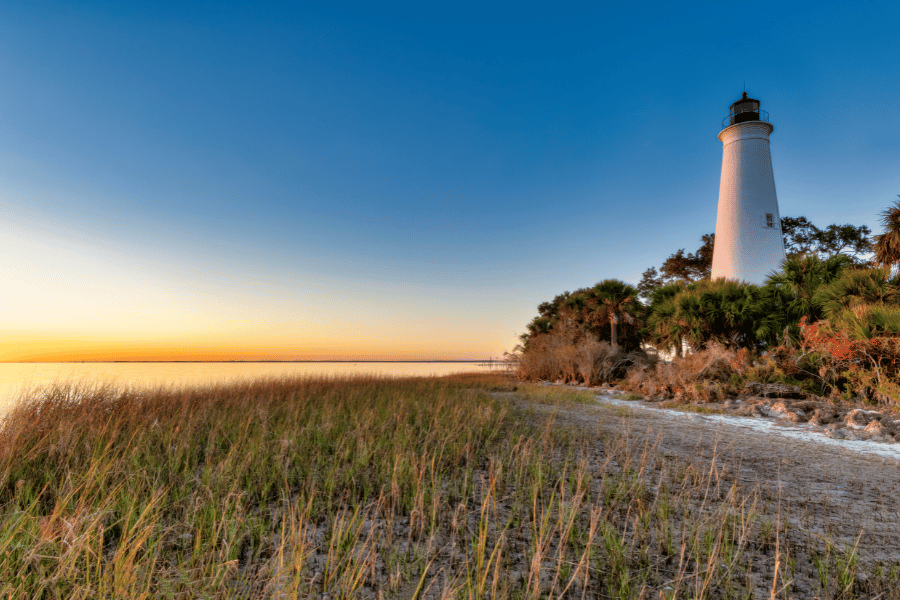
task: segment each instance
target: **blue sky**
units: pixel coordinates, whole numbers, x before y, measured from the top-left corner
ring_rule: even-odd
[[[69,356],[98,345],[128,357],[169,344],[199,356],[313,358],[475,358],[510,350],[542,300],[613,276],[633,283],[678,248],[697,249],[702,234],[714,231],[721,159],[720,122],[743,89],[761,101],[775,127],[770,146],[782,216],[806,216],[821,226],[846,222],[878,228],[878,214],[900,194],[898,7],[893,3],[755,3],[741,7],[720,3],[384,4],[32,2],[0,9],[0,237],[7,291],[0,305],[0,333],[15,341],[0,359],[51,357],[54,342]]]

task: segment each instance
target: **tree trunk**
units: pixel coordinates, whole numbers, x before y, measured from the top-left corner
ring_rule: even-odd
[[[610,320],[611,326],[611,344],[613,351],[618,352],[619,349],[617,339],[617,328],[619,319],[617,315],[613,314]]]

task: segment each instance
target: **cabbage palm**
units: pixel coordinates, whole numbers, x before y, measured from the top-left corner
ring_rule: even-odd
[[[823,310],[825,315],[829,318],[846,309],[854,309],[858,307],[875,304],[886,304],[893,303],[897,300],[900,293],[900,277],[892,277],[890,269],[886,267],[867,269],[850,269],[846,271],[836,280],[819,288],[814,297],[814,302]]]
[[[660,286],[650,294],[650,304],[647,317],[647,332],[651,341],[660,349],[670,350],[674,349],[676,356],[681,356],[683,343],[686,333],[685,323],[680,317],[677,301],[674,299],[688,287],[681,281]]]
[[[636,288],[616,279],[607,279],[597,284],[589,290],[589,305],[592,319],[596,322],[605,322],[609,323],[611,344],[614,350],[619,350],[619,328],[621,324],[629,329],[629,333],[635,333],[640,324],[639,318],[643,308],[638,299],[638,292]]]
[[[769,341],[774,341],[778,333],[777,320],[772,306],[759,286],[722,279],[711,281],[699,281],[674,298],[676,305],[676,318],[684,329],[686,337],[693,347],[701,348],[713,340],[732,347],[759,348]]]
[[[874,249],[876,263],[883,266],[891,266],[900,264],[900,199],[890,207],[884,210],[881,214],[881,222],[885,229],[884,233],[876,236]]]
[[[845,332],[852,339],[860,340],[884,336],[897,337],[900,333],[900,306],[879,304],[867,304],[841,310],[833,314],[830,318],[832,328]]]
[[[765,286],[765,291],[771,299],[779,313],[785,321],[783,326],[790,326],[793,330],[804,315],[811,322],[821,319],[821,310],[814,299],[817,290],[837,279],[852,262],[851,258],[843,254],[839,254],[823,259],[814,254],[788,256],[779,270],[770,274]]]

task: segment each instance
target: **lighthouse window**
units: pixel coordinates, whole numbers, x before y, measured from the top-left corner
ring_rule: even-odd
[[[774,228],[774,218],[773,214],[767,212],[766,217],[766,227],[769,228]]]

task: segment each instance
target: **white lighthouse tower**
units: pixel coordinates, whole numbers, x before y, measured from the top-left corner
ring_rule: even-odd
[[[724,128],[717,137],[723,144],[723,156],[711,277],[762,284],[768,273],[779,268],[785,257],[784,247],[769,146],[769,136],[774,128],[768,121],[768,113],[759,109],[760,101],[748,97],[745,91],[742,98],[730,106],[730,114],[723,122]]]

